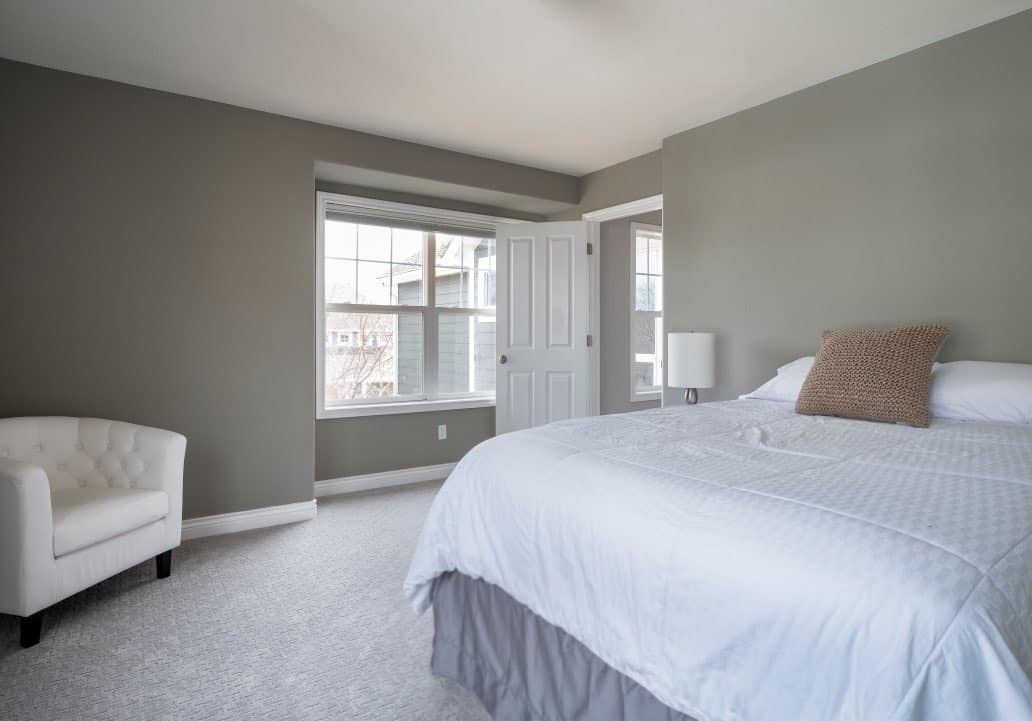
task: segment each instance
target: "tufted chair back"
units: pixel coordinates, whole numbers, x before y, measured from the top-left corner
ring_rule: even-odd
[[[0,418],[0,458],[9,458],[42,467],[48,476],[52,491],[93,487],[160,487],[166,446],[148,428],[126,423],[90,418],[55,417]]]

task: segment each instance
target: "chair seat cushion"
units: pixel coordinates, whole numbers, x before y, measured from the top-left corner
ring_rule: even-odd
[[[61,489],[52,493],[53,533],[54,556],[59,557],[136,529],[163,518],[168,515],[168,495],[162,491],[127,488],[90,488]]]

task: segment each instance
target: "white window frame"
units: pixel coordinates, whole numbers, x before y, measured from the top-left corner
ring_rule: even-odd
[[[495,231],[498,224],[521,222],[513,219],[427,207],[319,191],[316,195],[316,284],[315,291],[316,419],[346,418],[375,415],[396,414],[495,406],[495,393],[441,394],[437,392],[437,319],[440,314],[449,313],[474,317],[493,314],[482,309],[439,307],[435,306],[435,264],[426,261],[437,256],[432,240],[426,241],[424,248],[423,278],[424,306],[350,304],[329,304],[325,302],[325,216],[329,207],[388,218],[461,228]],[[400,312],[421,313],[423,321],[423,393],[418,397],[405,396],[370,399],[327,407],[325,396],[325,319],[328,312],[379,312],[395,314]]]
[[[636,310],[636,245],[637,235],[639,231],[659,234],[662,239],[661,253],[666,244],[662,226],[632,222],[630,226],[629,243],[630,252],[629,275],[630,282],[628,331],[629,359],[630,363],[628,377],[630,402],[642,402],[658,400],[662,400],[662,371],[664,354],[663,347],[663,333],[658,333],[656,340],[656,363],[658,367],[660,382],[656,389],[645,391],[636,391],[634,369],[637,362],[634,340],[635,327],[634,320],[634,314]],[[659,318],[665,318],[665,311],[659,311]],[[659,275],[664,278],[664,273]]]

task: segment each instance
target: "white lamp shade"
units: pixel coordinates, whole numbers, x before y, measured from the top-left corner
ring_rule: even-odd
[[[715,384],[715,334],[706,332],[669,332],[667,336],[667,382],[668,386],[678,388],[712,388]]]

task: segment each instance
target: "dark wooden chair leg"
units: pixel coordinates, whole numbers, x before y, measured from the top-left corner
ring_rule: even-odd
[[[171,573],[172,550],[168,550],[156,556],[156,560],[157,578],[162,579],[169,577]]]
[[[29,648],[39,643],[41,637],[42,623],[44,611],[40,611],[27,617],[20,618],[20,643],[23,648]]]

